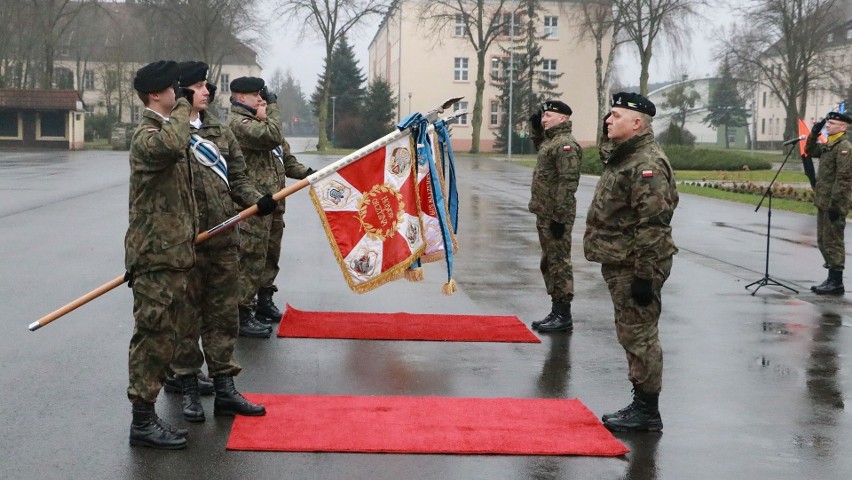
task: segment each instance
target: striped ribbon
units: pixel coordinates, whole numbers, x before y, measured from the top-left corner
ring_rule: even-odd
[[[203,165],[212,169],[224,182],[230,188],[228,180],[228,168],[226,160],[222,157],[216,144],[196,134],[192,134],[190,138],[190,148],[196,160]]]

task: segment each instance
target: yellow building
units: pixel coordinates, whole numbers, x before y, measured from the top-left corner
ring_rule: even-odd
[[[477,54],[465,33],[465,26],[459,14],[440,31],[420,17],[425,0],[397,0],[381,23],[369,47],[368,80],[382,78],[390,84],[398,99],[398,117],[417,111],[426,112],[450,97],[462,96],[466,97],[455,107],[473,112],[476,90]],[[579,6],[570,2],[542,1],[542,10],[539,14],[537,32],[546,37],[540,40],[544,74],[564,74],[556,81],[560,99],[572,107],[574,135],[582,145],[596,144],[597,98],[595,83],[595,47],[593,41],[579,41],[579,20],[583,16]],[[498,129],[503,128],[498,86],[491,79],[492,72],[499,73],[501,62],[512,43],[511,35],[503,35],[491,44],[485,55],[485,81],[480,138],[480,151],[492,151]],[[470,150],[472,136],[471,114],[453,127],[453,147],[457,150]],[[516,119],[519,131],[526,124],[526,118]],[[512,8],[518,2],[506,2]],[[520,33],[514,41],[520,44]]]

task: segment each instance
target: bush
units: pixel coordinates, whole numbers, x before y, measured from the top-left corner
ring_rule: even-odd
[[[747,153],[725,150],[696,148],[680,146],[664,146],[663,148],[668,157],[673,169],[678,170],[695,170],[718,171],[765,170],[771,168],[771,163],[761,158],[756,158]],[[599,149],[595,146],[583,148],[583,157],[581,168],[582,174],[599,175],[603,172],[603,165],[599,158]]]
[[[116,115],[102,114],[94,114],[86,116],[85,122],[84,141],[92,141],[98,139],[110,139],[112,129],[117,120]]]
[[[667,129],[657,135],[657,140],[661,145],[672,146],[676,145],[683,146],[694,146],[696,138],[692,133],[685,129],[680,128],[676,123],[672,122]]]

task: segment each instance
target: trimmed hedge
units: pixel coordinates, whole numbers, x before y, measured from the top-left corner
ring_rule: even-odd
[[[680,146],[663,147],[674,170],[727,171],[752,170],[763,170],[771,168],[771,163],[763,158],[756,158],[747,153],[735,151],[712,149],[693,148]],[[595,146],[583,148],[583,160],[581,168],[581,172],[585,174],[598,175],[602,174],[603,166],[599,158],[598,148]]]

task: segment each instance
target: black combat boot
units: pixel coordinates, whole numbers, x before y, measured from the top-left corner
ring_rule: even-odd
[[[253,312],[248,308],[241,306],[239,308],[239,336],[258,338],[269,338],[271,334],[271,326],[262,325],[258,323]]]
[[[822,283],[818,285],[814,285],[810,287],[811,291],[815,292],[818,288],[823,289],[830,283],[831,277],[830,271],[829,269],[829,273],[826,279]]]
[[[604,426],[611,431],[618,432],[627,432],[650,431],[655,432],[663,430],[663,425],[658,407],[659,394],[650,394],[642,392],[639,388],[634,389],[634,397],[633,408],[625,407],[625,413],[619,415],[610,417],[603,422]]]
[[[205,396],[213,395],[214,391],[212,380],[203,373],[200,370],[197,375],[198,383],[198,390],[200,395]],[[169,372],[164,383],[164,390],[168,393],[182,393],[182,386],[173,373]]]
[[[637,388],[634,384],[632,391],[633,400],[630,404],[616,412],[604,414],[601,418],[602,422],[606,422],[608,420],[612,418],[618,417],[622,417],[630,414],[631,411],[636,408],[637,404],[636,397],[637,399]]]
[[[278,289],[274,286],[259,288],[257,295],[257,309],[255,315],[257,320],[263,323],[269,324],[279,322],[284,314],[275,305],[272,298],[274,291],[275,293]]]
[[[843,272],[842,270],[838,270],[830,269],[828,280],[823,284],[818,286],[813,289],[814,293],[821,295],[841,295],[845,293],[842,276]]]
[[[134,402],[132,406],[133,419],[131,425],[129,437],[130,446],[142,446],[159,449],[174,450],[185,448],[187,442],[185,437],[179,435],[156,415],[154,404],[139,402]]]
[[[571,312],[571,304],[563,302],[554,302],[550,321],[541,324],[537,327],[539,332],[544,333],[569,332],[573,330],[573,324]]]
[[[204,412],[200,400],[198,384],[198,380],[196,376],[189,376],[185,377],[176,377],[180,384],[183,395],[183,416],[186,421],[191,422],[203,422],[205,418]]]
[[[219,416],[231,416],[235,415],[256,416],[261,416],[266,414],[265,406],[251,403],[246,399],[236,390],[232,376],[228,375],[218,375],[213,378],[215,388],[214,415]]]

